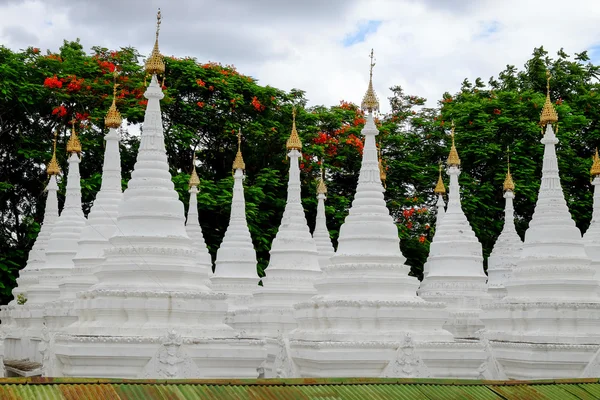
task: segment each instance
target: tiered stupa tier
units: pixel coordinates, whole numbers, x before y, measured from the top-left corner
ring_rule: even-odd
[[[216,292],[226,293],[228,297],[229,310],[233,311],[242,308],[247,308],[252,299],[252,295],[258,288],[257,257],[250,233],[246,218],[244,191],[243,185],[245,165],[241,150],[241,129],[238,133],[238,149],[233,164],[233,174],[234,182],[229,225],[217,253],[215,265],[215,272],[211,279],[211,287]]]
[[[523,243],[516,231],[514,221],[514,211],[513,204],[515,185],[510,172],[510,165],[509,163],[507,174],[503,185],[505,202],[504,223],[503,229],[496,242],[488,260],[488,291],[493,298],[500,299],[506,295],[506,290],[504,286],[516,264],[516,263],[522,252]]]
[[[184,209],[172,182],[166,155],[160,106],[160,100],[164,97],[157,75],[165,73],[165,65],[158,48],[158,28],[153,52],[146,64],[146,72],[151,75],[151,81],[144,95],[148,101],[136,163],[119,207],[116,233],[109,239],[110,247],[104,251],[105,260],[94,270],[98,283],[79,295],[85,308],[82,312],[86,320],[70,326],[50,340],[53,375],[133,378],[138,377],[256,377],[256,370],[265,357],[263,341],[236,339],[234,330],[223,322],[227,306],[224,294],[213,294],[204,283],[208,279],[206,269],[198,268],[195,258],[199,256],[186,232]]]
[[[438,228],[445,213],[445,203],[443,197],[446,192],[445,186],[442,177],[442,166],[440,162],[439,169],[439,173],[438,180],[434,189],[435,196],[437,194],[436,211],[436,221],[434,235],[434,239]],[[423,275],[425,278],[428,274],[428,268],[429,264],[425,263],[423,267]]]
[[[444,304],[426,301],[416,296],[418,279],[408,276],[409,269],[400,250],[398,230],[386,206],[380,172],[375,138],[378,132],[372,113],[378,110],[378,101],[373,89],[371,61],[371,76],[368,89],[361,106],[367,112],[366,123],[362,131],[365,138],[363,155],[356,193],[347,217],[340,229],[338,249],[315,286],[318,292],[310,301],[297,304],[295,316],[299,327],[290,334],[292,355],[300,375],[305,377],[394,376],[460,376],[470,369],[477,369],[483,360],[482,355],[465,352],[460,344],[452,343],[452,335],[442,328],[447,316]],[[447,368],[450,359],[456,360],[454,370]],[[458,358],[455,351],[461,354]]]
[[[197,252],[196,263],[199,269],[204,270],[207,277],[212,275],[212,259],[208,250],[199,222],[199,218],[197,200],[197,196],[199,192],[198,188],[200,181],[196,171],[195,160],[195,154],[192,167],[192,171],[189,182],[189,190],[190,196],[189,200],[188,211],[185,227],[188,235],[192,242],[192,246]],[[206,281],[207,285],[210,282]]]
[[[461,207],[459,179],[460,172],[460,161],[454,140],[454,124],[452,130],[452,143],[450,152],[447,162],[447,172],[450,177],[450,183],[448,207],[436,231],[430,247],[430,252],[426,264],[427,274],[422,281],[418,292],[420,297],[429,301],[444,302],[448,305],[450,316],[444,327],[454,334],[456,338],[475,338],[475,332],[483,327],[479,316],[481,309],[481,304],[489,300],[486,283],[487,278],[483,269],[482,247],[474,233]]]
[[[104,261],[104,251],[110,247],[109,238],[113,236],[117,228],[116,223],[119,205],[122,199],[121,168],[119,145],[119,134],[117,130],[121,125],[122,119],[116,106],[117,84],[115,83],[113,89],[113,101],[105,118],[105,125],[110,131],[104,136],[105,146],[101,187],[89,212],[87,221],[81,235],[78,246],[78,251],[73,261],[75,267],[72,274],[63,278],[59,286],[61,292],[59,300],[50,304],[46,311],[46,320],[55,317],[55,323],[57,327],[63,327],[78,320],[77,315],[78,309],[83,308],[76,299],[76,293],[86,290],[97,282],[94,272],[95,268]],[[80,316],[79,320],[84,320],[86,316]]]
[[[593,208],[592,219],[589,228],[583,236],[584,241],[587,254],[592,260],[592,266],[596,272],[596,279],[600,280],[600,191],[599,187],[600,183],[600,157],[597,148],[595,154],[593,157],[593,163],[590,171],[592,179],[593,191]]]
[[[600,344],[600,299],[598,295],[598,281],[594,279],[595,271],[587,254],[581,234],[569,212],[561,186],[555,146],[558,142],[553,125],[558,122],[558,117],[550,98],[549,84],[548,91],[541,115],[540,123],[545,131],[541,142],[544,146],[541,186],[533,216],[525,236],[523,252],[506,284],[507,296],[502,300],[484,307],[482,318],[486,326],[486,333],[495,354],[510,379],[574,378],[582,376],[598,376],[600,372],[598,357],[594,356]]]
[[[321,172],[317,187],[317,213],[314,232],[313,230],[313,238],[316,244],[319,258],[320,267],[322,269],[329,265],[331,258],[335,252],[331,239],[329,231],[326,224],[326,219],[325,204],[327,189],[324,180],[324,171],[321,166]]]
[[[56,156],[56,149],[57,133],[55,133],[52,158],[47,166],[46,172],[49,178],[46,188],[47,196],[43,221],[37,238],[30,252],[25,268],[21,270],[17,279],[17,286],[12,292],[15,297],[8,305],[2,308],[1,315],[3,330],[6,334],[4,359],[27,359],[33,361],[40,361],[37,346],[29,340],[23,340],[29,327],[30,307],[32,303],[27,304],[27,293],[30,287],[38,282],[39,274],[46,261],[45,253],[52,230],[59,216],[57,193],[58,189],[57,177],[61,173]],[[40,309],[37,305],[38,318],[41,318]],[[41,327],[37,327],[38,332]],[[38,323],[42,322],[38,319]]]

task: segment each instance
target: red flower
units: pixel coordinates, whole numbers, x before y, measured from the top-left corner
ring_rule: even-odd
[[[421,235],[418,240],[420,240],[418,241],[422,244],[424,243],[426,239],[425,236]]]
[[[66,108],[62,105],[59,106],[53,109],[52,114],[52,115],[56,115],[59,117],[64,117],[67,113],[67,112]]]
[[[140,103],[139,104],[143,106],[146,106],[148,104],[148,100],[142,100],[138,102]]]
[[[305,164],[304,163],[300,163],[300,169],[304,169],[305,168]]]
[[[56,75],[52,76],[54,77],[49,77],[44,80],[44,86],[50,88],[62,88],[63,83],[58,79]]]
[[[210,85],[209,88],[210,91],[214,91],[214,86]]]
[[[205,87],[206,83],[200,79],[199,79],[196,81],[199,86],[204,87]]]
[[[496,108],[496,109],[493,110],[493,112],[495,115],[499,115],[501,114],[501,110]]]
[[[110,73],[114,72],[116,68],[115,64],[112,63],[108,61],[104,61],[98,60],[98,63],[100,67],[104,74],[105,73],[110,72]]]
[[[204,108],[205,103],[200,101],[201,102],[197,102],[198,107],[202,108],[203,106]]]
[[[75,119],[81,121],[87,120],[89,117],[89,113],[86,113],[88,112],[82,114],[82,113],[77,112],[75,115]]]
[[[74,75],[69,77],[71,81],[70,82],[67,86],[67,90],[72,92],[80,90],[84,80],[83,78],[79,79],[77,79]]]
[[[413,223],[410,221],[409,221],[406,226],[407,226],[408,229],[412,229],[413,227]]]
[[[110,56],[114,58],[119,56],[119,52],[117,51],[112,51],[110,54]]]
[[[256,111],[263,111],[265,108],[265,106],[260,103],[260,102],[255,95],[251,102],[252,106],[254,107]]]
[[[32,51],[34,54],[38,54],[40,50],[39,48],[33,48]]]

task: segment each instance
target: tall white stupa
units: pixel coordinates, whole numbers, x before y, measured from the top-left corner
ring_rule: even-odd
[[[439,227],[445,213],[445,203],[443,197],[446,192],[445,186],[442,177],[442,165],[440,162],[439,169],[439,173],[438,180],[434,189],[434,192],[437,196],[436,209],[436,221],[434,235],[437,234],[437,228]],[[429,264],[425,263],[423,267],[423,276],[426,277],[429,271],[428,270]]]
[[[119,205],[122,199],[121,166],[119,143],[119,134],[117,130],[121,126],[122,118],[116,106],[117,90],[118,85],[116,81],[117,74],[115,73],[115,82],[113,86],[113,100],[105,117],[105,125],[110,131],[104,136],[105,146],[101,187],[93,203],[79,241],[77,253],[73,259],[74,267],[72,274],[65,276],[59,284],[60,292],[60,298],[56,301],[49,303],[46,308],[46,320],[54,319],[53,326],[64,327],[78,320],[78,311],[81,307],[80,301],[76,301],[76,294],[87,289],[97,282],[94,272],[95,268],[103,262],[105,249],[110,247],[109,238],[113,236],[117,229],[116,223]],[[81,320],[86,317],[82,315]]]
[[[194,154],[192,169],[189,182],[189,191],[190,195],[186,223],[186,231],[192,242],[192,246],[197,252],[196,262],[199,269],[206,270],[207,277],[208,276],[212,275],[212,259],[208,250],[199,222],[199,218],[197,200],[197,196],[199,192],[198,188],[200,181],[196,171],[196,159]]]
[[[241,129],[238,133],[238,149],[233,164],[233,174],[234,182],[229,225],[217,253],[215,265],[215,272],[211,279],[211,288],[216,292],[227,293],[229,310],[233,311],[242,308],[247,308],[251,301],[253,293],[258,289],[257,257],[250,233],[246,218],[245,198],[243,185],[245,165],[241,150]]]
[[[326,221],[325,203],[327,190],[324,179],[324,170],[322,165],[318,182],[317,189],[317,212],[315,224],[315,228],[312,235],[316,245],[318,253],[320,266],[322,269],[329,265],[331,258],[335,252],[327,226]]]
[[[592,260],[592,266],[596,272],[595,276],[597,280],[600,280],[600,189],[598,188],[600,184],[600,157],[597,148],[593,158],[593,163],[590,172],[592,178],[593,192],[593,206],[592,219],[589,228],[583,236],[584,241],[587,254]]]
[[[226,310],[225,295],[212,293],[204,283],[208,279],[206,270],[195,264],[198,253],[193,247],[185,226],[184,206],[174,188],[167,162],[160,106],[160,101],[164,96],[157,76],[165,73],[165,65],[158,47],[158,29],[161,19],[159,11],[155,46],[145,66],[152,79],[144,95],[148,100],[138,154],[131,179],[120,203],[115,234],[109,239],[110,247],[104,250],[104,261],[93,271],[98,282],[78,296],[82,301],[85,320],[67,327],[50,339],[47,374],[52,376],[144,378],[256,377],[258,367],[265,357],[263,341],[237,338],[233,329],[223,322]]]
[[[452,143],[447,162],[447,172],[450,177],[450,183],[448,207],[436,231],[432,241],[425,269],[427,273],[422,282],[418,291],[420,297],[429,301],[444,302],[448,305],[450,316],[444,327],[454,334],[455,338],[475,338],[475,332],[484,327],[479,318],[481,304],[487,301],[489,297],[486,284],[487,278],[483,269],[482,247],[474,233],[461,207],[459,179],[460,172],[460,161],[454,140],[454,124],[452,124],[451,136]]]
[[[508,294],[504,299],[485,306],[482,318],[486,326],[484,337],[488,338],[498,361],[503,365],[507,377],[511,379],[534,379],[571,378],[600,375],[600,363],[596,354],[600,344],[600,299],[598,295],[598,282],[580,232],[570,214],[561,186],[555,146],[558,142],[553,125],[559,121],[550,97],[549,83],[540,121],[544,134],[541,140],[544,150],[541,184],[533,216],[525,236],[522,254],[505,285]]]
[[[291,353],[299,374],[304,377],[380,377],[460,376],[467,370],[477,368],[483,360],[481,355],[464,352],[463,344],[452,343],[452,334],[442,328],[448,314],[443,303],[428,302],[415,295],[419,284],[417,278],[409,276],[409,269],[400,250],[398,229],[386,206],[380,172],[375,137],[379,133],[372,114],[380,108],[372,83],[373,54],[371,51],[371,71],[369,85],[362,103],[362,109],[367,113],[365,127],[361,130],[365,138],[363,155],[356,193],[347,217],[340,229],[338,248],[329,265],[323,269],[323,277],[314,284],[318,292],[311,300],[296,305],[296,319],[299,327],[290,334]],[[451,359],[456,361],[452,371],[449,367]]]
[[[491,253],[488,259],[488,291],[493,298],[500,299],[506,295],[506,291],[504,284],[507,280],[515,266],[517,261],[521,254],[523,246],[523,242],[517,233],[514,222],[514,209],[513,204],[515,185],[510,170],[510,161],[503,186],[505,202],[504,223],[503,229],[497,240]]]

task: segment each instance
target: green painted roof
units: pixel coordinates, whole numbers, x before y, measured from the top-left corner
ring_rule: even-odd
[[[530,381],[481,381],[426,379],[362,379],[356,378],[342,379],[274,379],[252,380],[137,380],[50,378],[1,378],[0,383],[0,400],[38,399],[57,400],[73,400],[102,399],[185,400],[189,399],[276,400],[296,399],[309,400],[386,400],[391,399],[398,400],[469,399],[473,400],[502,399],[525,399],[529,400],[548,399],[567,400],[600,398],[600,379]]]

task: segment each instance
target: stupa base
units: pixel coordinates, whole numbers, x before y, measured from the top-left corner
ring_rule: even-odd
[[[294,310],[290,307],[251,307],[247,309],[239,309],[230,313],[227,320],[231,326],[243,336],[253,338],[277,337],[286,334],[296,328],[297,324],[294,318]]]
[[[205,338],[183,337],[173,331],[162,337],[120,336],[89,336],[59,335],[55,337],[51,357],[48,362],[51,369],[50,376],[88,377],[130,379],[135,378],[189,378],[213,379],[218,378],[257,378],[259,368],[266,356],[265,341],[234,338]]]

